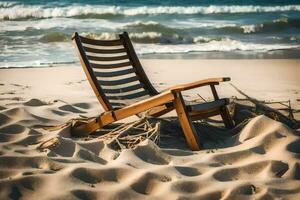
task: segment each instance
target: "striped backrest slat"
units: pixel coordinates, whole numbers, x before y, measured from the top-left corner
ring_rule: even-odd
[[[135,76],[131,77],[122,79],[114,80],[99,80],[97,76],[98,82],[99,84],[105,86],[114,86],[126,84],[136,81],[138,81],[139,80],[137,76]]]
[[[125,61],[127,62],[123,62],[111,64],[104,64],[90,63],[91,66],[96,69],[106,69],[119,68],[128,66],[132,66],[132,63],[129,61]]]
[[[122,53],[126,53],[126,49],[122,48],[112,49],[100,49],[88,47],[84,46],[84,50],[87,52],[92,53],[107,54]]]
[[[138,84],[122,87],[116,88],[104,88],[103,90],[107,95],[112,94],[120,94],[133,91],[138,90],[144,88],[143,84],[138,83]]]
[[[101,72],[96,71],[95,74],[96,77],[112,77],[125,75],[133,73],[135,73],[135,72],[134,68],[128,68],[130,69],[126,69],[115,71],[110,71],[106,72],[100,71]]]
[[[97,56],[93,56],[87,55],[87,57],[89,60],[96,61],[116,61],[123,60],[127,60],[130,58],[126,55],[116,56],[105,57]]]
[[[79,36],[82,43],[87,44],[93,45],[106,46],[123,46],[123,41],[122,43],[121,39],[111,40],[97,40],[84,37],[80,36]]]

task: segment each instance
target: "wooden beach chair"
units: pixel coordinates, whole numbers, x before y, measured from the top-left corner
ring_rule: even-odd
[[[192,121],[209,117],[220,114],[226,127],[231,129],[234,125],[226,106],[229,102],[228,99],[219,99],[215,86],[222,82],[231,80],[228,78],[214,78],[202,80],[187,84],[177,85],[159,93],[153,86],[145,73],[133,47],[128,34],[125,32],[119,35],[119,39],[111,40],[95,40],[80,36],[78,33],[74,33],[72,39],[74,43],[83,68],[88,80],[91,85],[94,92],[104,110],[97,118],[84,123],[79,122],[72,126],[72,134],[76,136],[92,133],[101,128],[107,125],[130,116],[138,114],[147,111],[148,116],[158,117],[174,109],[176,110],[187,143],[192,150],[199,150],[201,147],[201,143],[193,125]],[[215,100],[207,103],[190,104],[183,99],[181,92],[203,86],[210,86]]]

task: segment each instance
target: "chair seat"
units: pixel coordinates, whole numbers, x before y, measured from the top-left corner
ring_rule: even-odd
[[[192,112],[207,111],[218,109],[223,106],[229,104],[229,100],[228,98],[224,98],[222,99],[216,100],[211,102],[197,103],[193,103],[189,102],[185,103],[187,104],[187,108],[188,112]]]

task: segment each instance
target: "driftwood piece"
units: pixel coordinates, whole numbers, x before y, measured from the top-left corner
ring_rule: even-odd
[[[293,118],[293,114],[289,114],[289,117],[286,116],[281,113],[277,110],[272,108],[265,104],[271,104],[271,102],[261,101],[258,100],[246,94],[236,87],[235,85],[231,84],[232,87],[238,92],[245,97],[246,97],[246,100],[248,100],[254,104],[255,106],[256,112],[254,113],[259,114],[263,114],[277,121],[279,121],[296,130],[299,125],[299,123]],[[291,104],[290,106],[290,101],[285,101],[289,103],[289,105],[284,105],[287,106],[288,113],[292,113]]]
[[[128,123],[121,124],[121,125],[100,136],[97,136],[97,139],[104,141],[109,144],[114,148],[118,149],[133,148],[141,142],[147,139],[151,140],[157,144],[159,144],[159,140],[160,122],[156,122],[152,123],[145,117],[136,121]]]
[[[49,139],[43,142],[39,145],[37,149],[41,150],[42,151],[46,149],[54,148],[58,146],[60,143],[59,139],[56,137]]]

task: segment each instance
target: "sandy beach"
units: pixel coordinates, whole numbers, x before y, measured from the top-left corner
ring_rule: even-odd
[[[193,152],[184,147],[184,139],[178,138],[180,146],[159,147],[148,139],[135,148],[118,151],[96,138],[74,138],[70,136],[70,126],[53,131],[42,129],[45,127],[62,124],[73,118],[98,116],[103,110],[97,100],[79,64],[72,66],[65,66],[41,68],[28,68],[0,69],[0,199],[292,199],[296,200],[300,198],[300,135],[299,126],[293,128],[259,113],[240,126],[231,131],[232,135],[227,137],[228,130],[209,127],[199,128],[201,134],[209,134],[221,141],[207,145],[201,151]],[[290,101],[293,109],[298,112],[293,113],[296,120],[300,120],[300,60],[277,59],[273,60],[199,60],[143,59],[142,63],[151,81],[159,91],[173,85],[211,77],[231,77],[231,83],[248,95],[262,101]],[[219,85],[217,89],[221,97],[230,97],[245,98],[227,82]],[[193,99],[199,98],[198,93],[206,100],[212,100],[209,88],[185,92],[185,98]],[[177,121],[169,132],[175,136],[182,134]],[[41,144],[46,141],[51,141],[54,145],[41,149]],[[172,118],[176,113],[170,113],[163,118]],[[131,118],[124,121],[136,120],[136,118]],[[169,143],[166,138],[163,143]]]

